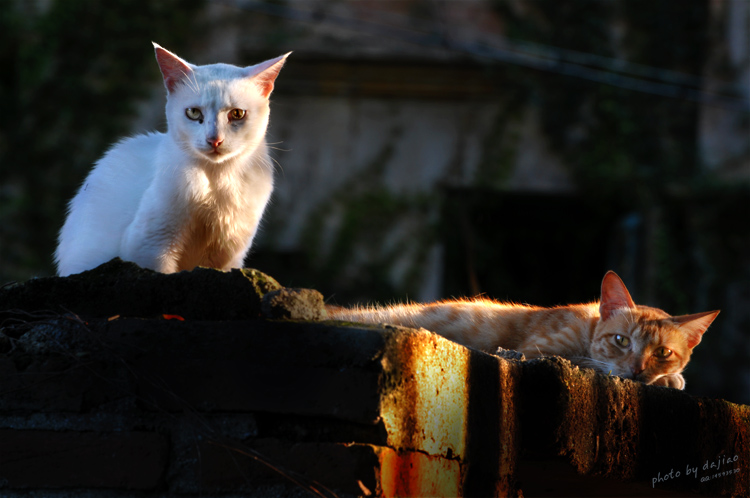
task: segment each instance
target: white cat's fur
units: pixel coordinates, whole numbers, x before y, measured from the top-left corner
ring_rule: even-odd
[[[164,273],[188,270],[200,265],[223,269],[242,266],[273,188],[273,169],[268,154],[265,135],[269,117],[269,98],[276,77],[289,54],[252,66],[243,68],[225,64],[194,66],[154,43],[157,59],[168,92],[166,108],[168,133],[152,133],[123,140],[111,148],[97,163],[69,205],[69,214],[61,231],[56,256],[58,273],[63,276],[93,268],[115,256]],[[236,119],[239,113],[231,114],[236,110],[246,111],[242,119]]]

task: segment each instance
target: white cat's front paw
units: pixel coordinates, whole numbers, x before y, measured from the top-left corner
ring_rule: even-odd
[[[680,374],[668,374],[658,378],[650,384],[652,385],[669,387],[682,390],[685,386],[685,382],[684,377]]]

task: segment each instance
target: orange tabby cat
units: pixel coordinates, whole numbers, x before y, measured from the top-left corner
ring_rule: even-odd
[[[659,309],[635,304],[623,282],[614,272],[609,271],[602,281],[600,302],[546,308],[498,302],[486,299],[444,301],[428,304],[405,304],[383,307],[349,309],[332,307],[328,313],[333,319],[372,323],[386,323],[430,330],[458,343],[487,352],[495,352],[499,347],[519,351],[529,358],[556,355],[569,359],[573,364],[649,384],[685,389],[685,381],[681,374],[689,360],[693,349],[700,343],[702,336],[720,311],[673,317]]]

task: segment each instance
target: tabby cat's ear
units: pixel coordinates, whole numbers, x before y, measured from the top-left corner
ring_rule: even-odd
[[[292,53],[290,52],[276,58],[246,68],[247,76],[252,79],[258,86],[262,96],[267,98],[274,88],[274,83],[287,58]]]
[[[625,308],[631,309],[636,307],[625,285],[618,275],[612,271],[608,271],[602,282],[601,289],[600,314],[602,321],[606,321],[608,319],[619,310]]]
[[[710,325],[721,311],[716,311],[712,311],[688,315],[684,315],[670,318],[672,321],[679,325],[681,331],[685,332],[688,342],[688,346],[691,350],[701,342],[702,336]]]
[[[184,80],[189,78],[193,71],[189,63],[153,42],[157,61],[162,74],[165,86],[171,94],[179,84]]]

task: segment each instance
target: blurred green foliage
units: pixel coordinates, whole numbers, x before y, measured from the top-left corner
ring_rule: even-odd
[[[664,97],[554,73],[520,68],[511,69],[520,94],[525,94],[525,102],[539,106],[545,136],[572,174],[582,197],[606,210],[640,213],[650,226],[651,234],[645,233],[650,271],[642,286],[649,289],[649,295],[664,305],[674,304],[679,312],[690,307],[691,278],[696,272],[696,265],[685,260],[686,251],[700,252],[706,238],[697,232],[688,246],[681,231],[698,228],[677,221],[673,212],[677,197],[700,195],[718,182],[702,167],[698,138],[700,105],[685,99]],[[575,0],[534,2],[519,12],[511,1],[495,0],[495,8],[506,21],[511,38],[609,58],[686,74],[701,75],[705,66],[710,45],[709,2],[657,2],[642,0],[603,2],[596,0]]]
[[[650,204],[676,183],[692,182],[700,172],[697,133],[697,122],[700,106],[687,100],[643,93],[559,74],[515,68],[515,78],[541,110],[545,135],[553,146],[562,153],[578,184],[586,194],[635,206]],[[616,59],[623,58],[630,62],[688,74],[700,75],[706,62],[709,32],[709,2],[655,2],[648,0],[605,2],[597,0],[536,1],[523,16],[512,8],[513,2],[497,0],[495,5],[507,23],[510,38]],[[614,35],[616,28],[622,32],[619,37]]]
[[[0,92],[3,102],[4,117],[0,137],[0,283],[54,272],[52,257],[58,231],[64,219],[66,203],[95,161],[111,143],[128,130],[135,111],[135,103],[148,95],[148,91],[160,77],[150,42],[154,40],[175,50],[196,39],[198,12],[205,0],[122,0],[103,2],[96,0],[55,0],[48,2],[27,2],[23,0],[0,0]]]

